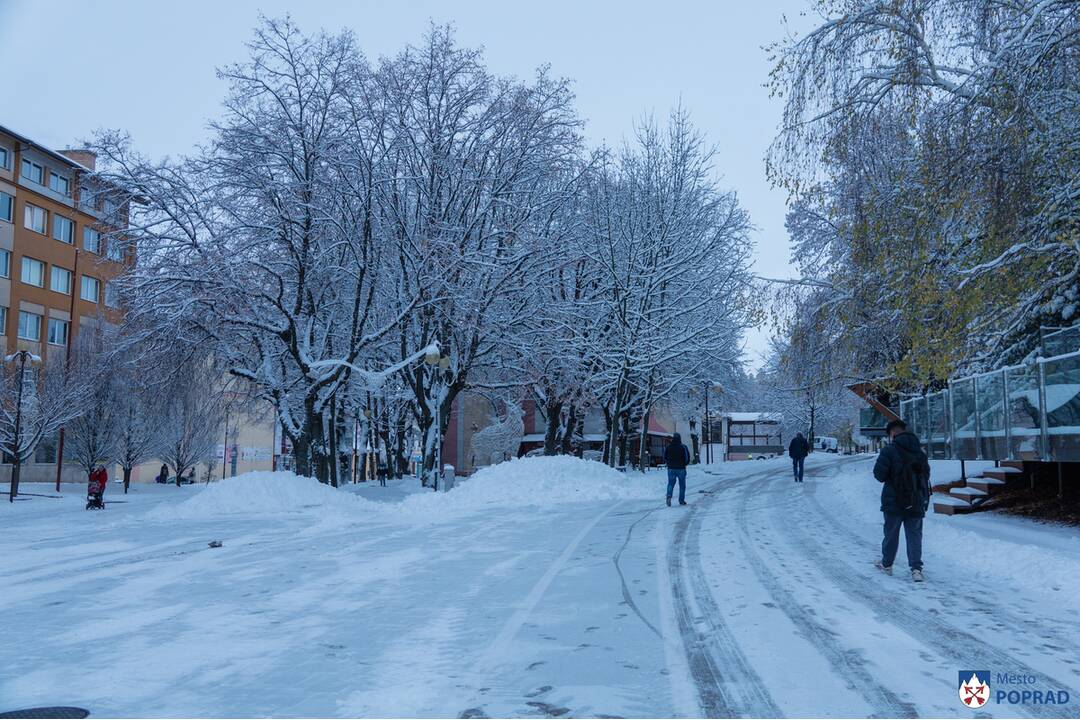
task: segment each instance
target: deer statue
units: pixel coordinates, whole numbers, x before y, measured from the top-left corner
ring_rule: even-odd
[[[491,424],[473,433],[470,444],[473,466],[495,464],[517,456],[524,430],[524,412],[518,402],[505,402],[506,411],[504,417],[500,419],[495,415]]]

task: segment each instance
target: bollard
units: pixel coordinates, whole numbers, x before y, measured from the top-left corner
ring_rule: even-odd
[[[453,465],[445,464],[443,468],[442,476],[440,484],[440,489],[443,493],[453,489],[455,481],[455,469]]]

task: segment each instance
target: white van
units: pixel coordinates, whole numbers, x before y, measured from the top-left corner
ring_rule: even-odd
[[[838,453],[838,440],[834,437],[822,436],[814,438],[814,449],[816,450],[833,453]]]

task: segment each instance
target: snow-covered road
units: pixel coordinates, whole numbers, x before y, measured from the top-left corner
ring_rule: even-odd
[[[637,480],[637,490],[609,499],[543,504],[431,504],[455,495],[417,497],[427,512],[417,512],[399,489],[361,488],[362,497],[390,501],[349,511],[183,513],[195,488],[142,487],[101,513],[86,513],[73,492],[61,499],[39,498],[0,509],[4,638],[0,648],[0,708],[76,704],[103,716],[857,716],[968,716],[957,695],[958,670],[1034,675],[1042,686],[1071,692],[1069,706],[988,705],[979,713],[990,716],[1080,716],[1080,625],[1074,592],[1080,579],[1080,543],[1072,531],[998,518],[928,518],[926,533],[927,582],[916,586],[902,572],[889,579],[873,569],[880,523],[868,458],[812,457],[804,486],[792,484],[784,459],[691,470],[688,508],[664,508],[662,475]],[[1000,561],[1009,554],[1021,567]]]

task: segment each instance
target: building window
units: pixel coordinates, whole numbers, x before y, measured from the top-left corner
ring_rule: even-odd
[[[84,230],[84,249],[95,254],[100,254],[100,234],[97,230],[87,227]]]
[[[99,281],[95,278],[83,275],[81,279],[81,292],[80,296],[82,300],[90,302],[97,303],[99,298]]]
[[[106,282],[104,292],[104,303],[107,307],[114,308],[119,308],[120,304],[118,291],[114,283]]]
[[[0,336],[6,335],[6,328],[8,313],[8,307],[0,307]]]
[[[51,267],[50,287],[53,291],[65,294],[70,294],[72,286],[72,272],[64,268],[55,265]]]
[[[54,172],[50,172],[49,183],[50,189],[65,196],[70,196],[70,180],[66,177],[60,175]]]
[[[0,192],[0,219],[9,222],[13,222],[14,201],[14,197],[6,193]]]
[[[44,185],[44,171],[41,165],[34,163],[27,159],[23,159],[21,173],[23,177],[39,185]]]
[[[40,342],[40,327],[41,316],[27,311],[20,311],[19,315],[18,338],[21,339],[36,342]]]
[[[54,213],[53,218],[53,238],[62,242],[69,244],[73,244],[74,230],[74,221]]]
[[[69,322],[55,318],[48,318],[47,340],[49,344],[62,346],[67,344],[68,334]]]
[[[10,278],[10,263],[11,253],[7,250],[0,250],[0,278]]]
[[[103,211],[106,216],[112,216],[118,212],[120,207],[118,202],[112,198],[108,197],[105,197],[103,203]]]
[[[86,209],[92,211],[96,211],[98,203],[98,196],[89,186],[81,186],[80,191],[80,204]]]
[[[118,238],[114,238],[109,240],[106,247],[106,252],[109,259],[120,263],[123,259],[123,252],[121,244]]]
[[[27,257],[22,257],[21,281],[26,284],[33,285],[39,287],[44,287],[44,282],[45,264],[41,261]]]
[[[8,148],[4,147],[0,147],[0,169],[6,170],[10,168],[10,152]]]
[[[24,223],[25,227],[41,234],[46,234],[46,223],[47,214],[45,210],[32,204],[26,203],[24,210]]]

